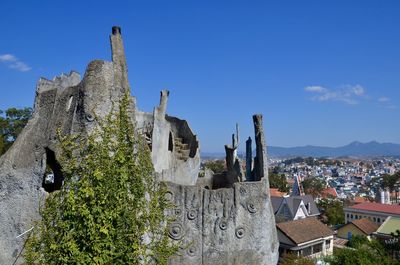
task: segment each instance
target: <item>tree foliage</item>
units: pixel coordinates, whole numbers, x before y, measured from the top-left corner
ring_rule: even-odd
[[[306,194],[310,194],[314,196],[312,197],[317,197],[321,195],[323,191],[326,187],[326,184],[321,180],[317,178],[306,178],[302,183],[304,191]]]
[[[209,161],[204,162],[204,167],[209,169],[213,171],[215,174],[220,173],[221,173],[226,170],[225,160],[211,160]]]
[[[296,254],[292,253],[290,253],[284,255],[280,263],[282,265],[315,265],[315,261],[312,258],[308,257],[299,256],[299,258]]]
[[[388,254],[384,247],[380,242],[376,240],[366,241],[361,238],[357,238],[353,244],[354,248],[350,248],[334,249],[334,253],[333,256],[325,258],[325,261],[329,262],[330,265],[378,265],[376,264],[385,265],[399,265],[399,261],[392,259]]]
[[[389,188],[390,191],[394,191],[397,184],[400,180],[400,171],[399,171],[394,174],[391,175],[387,174],[383,174],[382,177],[382,187],[385,188]]]
[[[99,129],[85,139],[77,136],[59,136],[62,153],[60,160],[63,170],[64,182],[62,190],[50,193],[41,212],[42,220],[38,222],[28,240],[25,258],[27,264],[166,264],[168,257],[175,253],[179,246],[169,241],[166,228],[171,219],[163,215],[171,205],[165,198],[166,188],[155,180],[150,154],[147,146],[135,133],[134,128],[127,113],[128,95],[120,103],[119,110],[107,116],[104,121],[99,121]]]
[[[9,108],[4,112],[0,110],[0,155],[6,152],[15,140],[27,123],[32,114],[32,109],[30,108],[16,109],[18,108]]]
[[[391,256],[400,260],[400,228],[393,233],[391,233],[391,238],[390,240],[386,240],[384,245],[385,249],[389,252]],[[400,264],[400,261],[399,262]]]
[[[317,202],[317,205],[320,211],[321,211],[321,215],[327,224],[331,225],[344,224],[345,220],[345,216],[343,208],[343,204],[341,201],[329,199],[322,199]]]
[[[271,188],[277,188],[279,191],[284,192],[289,192],[290,190],[290,188],[287,182],[285,175],[280,173],[279,172],[278,168],[275,167],[275,168],[270,169],[269,174],[269,183]]]
[[[359,248],[369,243],[369,239],[365,236],[359,235],[353,235],[348,243],[348,246],[352,248]]]

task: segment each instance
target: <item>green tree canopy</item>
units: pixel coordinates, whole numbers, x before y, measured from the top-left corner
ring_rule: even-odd
[[[50,193],[41,212],[42,219],[35,227],[27,242],[25,258],[27,264],[166,264],[168,257],[177,252],[178,244],[172,244],[168,238],[166,227],[171,220],[163,214],[171,205],[165,198],[165,189],[156,181],[148,147],[136,134],[127,112],[128,100],[127,95],[121,103],[118,113],[108,115],[104,121],[99,121],[99,129],[86,139],[75,136],[60,136],[62,155],[60,159],[65,180],[61,190]]]
[[[218,173],[222,173],[226,168],[225,161],[223,160],[212,160],[204,162],[204,167],[209,169],[213,171],[213,172],[217,174]]]
[[[310,194],[314,196],[312,197],[317,197],[322,194],[323,190],[327,187],[326,186],[325,182],[319,179],[314,177],[315,178],[306,178],[302,183],[304,191],[306,194]]]
[[[285,254],[282,258],[281,262],[279,263],[282,265],[315,265],[315,260],[311,259],[313,258],[300,256],[298,257],[296,254],[292,253],[288,253],[290,254]]]
[[[331,225],[344,224],[345,220],[345,216],[343,208],[343,204],[341,201],[328,199],[322,199],[317,202],[317,205],[321,213],[321,215],[327,224]]]
[[[27,123],[32,114],[32,109],[30,108],[16,109],[18,108],[9,108],[4,112],[0,110],[0,155],[6,152],[15,140]]]
[[[397,185],[400,180],[400,171],[399,171],[394,174],[391,175],[387,174],[383,174],[382,177],[382,187],[385,188],[389,188],[390,191],[393,191],[396,185]]]
[[[352,246],[354,248],[348,248],[334,249],[334,253],[333,256],[325,258],[325,261],[329,262],[330,265],[388,265],[399,265],[399,261],[392,259],[379,241],[372,239],[371,241],[360,238],[356,238]]]
[[[289,192],[290,190],[290,188],[287,182],[286,178],[284,174],[280,174],[278,169],[279,168],[275,167],[269,170],[269,183],[271,188],[277,188],[279,191],[284,192]]]

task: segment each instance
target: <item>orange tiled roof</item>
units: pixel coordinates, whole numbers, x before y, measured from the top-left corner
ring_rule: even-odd
[[[368,211],[382,212],[383,213],[400,215],[400,205],[395,205],[376,203],[365,202],[363,203],[358,204],[348,207],[351,209],[363,210]]]
[[[368,198],[363,197],[359,197],[359,195],[357,198],[356,196],[352,202],[356,203],[356,204],[365,202],[369,202]]]
[[[295,182],[295,180],[293,179],[288,179],[287,181],[288,185],[293,185]]]
[[[374,232],[376,232],[379,227],[379,226],[367,218],[363,218],[361,219],[355,220],[351,222],[354,225],[366,234],[369,235],[373,233]]]
[[[338,196],[337,192],[335,188],[328,188],[324,189],[321,193],[323,198],[324,197],[330,197],[330,196],[335,198],[339,197]]]
[[[277,188],[270,188],[270,196],[278,197],[282,197],[286,195],[287,193],[279,191]]]

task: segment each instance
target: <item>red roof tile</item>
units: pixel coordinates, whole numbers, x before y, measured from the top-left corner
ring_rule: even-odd
[[[328,188],[324,189],[321,193],[322,197],[326,198],[331,197],[337,198],[338,196],[337,192],[335,188]]]
[[[400,215],[400,205],[395,205],[385,204],[375,203],[366,202],[358,204],[348,207],[351,209],[355,209],[369,211],[381,212],[385,213],[392,214]]]
[[[366,234],[369,235],[373,233],[374,232],[376,232],[379,227],[379,226],[367,218],[363,218],[361,219],[355,220],[351,222],[354,225]]]
[[[362,197],[357,196],[357,198],[356,196],[352,202],[356,204],[365,202],[369,202],[368,198]]]
[[[270,196],[278,197],[282,197],[286,195],[288,193],[282,192],[281,192],[276,188],[270,188]]]

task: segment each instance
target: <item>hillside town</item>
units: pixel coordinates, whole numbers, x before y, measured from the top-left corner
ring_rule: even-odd
[[[283,174],[286,178],[290,185],[298,180],[303,181],[311,178],[315,178],[321,181],[333,192],[332,195],[340,199],[350,199],[375,201],[387,204],[399,202],[399,185],[394,184],[393,186],[384,185],[383,175],[391,175],[400,170],[400,158],[380,158],[358,159],[354,158],[340,159],[295,158],[293,159],[271,159],[270,166],[275,168],[279,174]]]
[[[400,222],[400,159],[393,157],[363,158],[329,158],[296,157],[292,158],[269,158],[270,193],[280,245],[280,259],[281,263],[289,255],[320,260],[319,264],[323,264],[323,258],[332,255],[334,248],[345,248],[351,249],[354,240],[365,238],[369,240],[376,239],[389,249],[394,260],[400,258],[399,238]],[[211,159],[202,163],[203,169],[209,167],[215,170],[224,170],[224,160]]]

